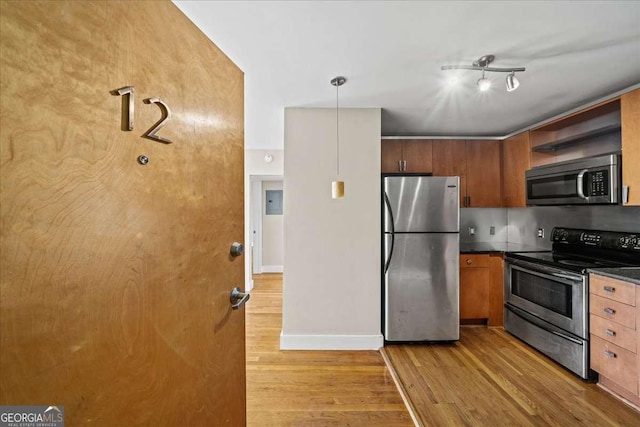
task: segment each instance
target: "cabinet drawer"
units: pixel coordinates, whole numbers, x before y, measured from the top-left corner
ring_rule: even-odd
[[[591,353],[591,369],[592,369],[607,377],[625,389],[636,395],[638,394],[638,366],[636,354],[601,339],[591,334],[591,341],[590,345]]]
[[[635,306],[635,294],[637,286],[634,284],[615,279],[594,274],[591,274],[589,282],[590,292],[597,295],[633,306]]]
[[[489,267],[489,254],[460,254],[459,260],[460,264],[460,268],[472,268]]]
[[[589,312],[595,315],[609,320],[625,326],[631,329],[636,329],[635,324],[635,307],[628,305],[592,294],[590,294],[589,301]]]
[[[606,341],[614,344],[632,352],[637,354],[637,343],[636,332],[635,330],[621,325],[617,323],[592,314],[590,317],[590,334],[594,335]]]

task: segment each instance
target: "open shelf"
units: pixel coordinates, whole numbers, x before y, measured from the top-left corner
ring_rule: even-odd
[[[603,138],[610,140],[615,138],[621,131],[620,101],[616,100],[606,104],[598,106],[583,113],[579,113],[532,130],[530,134],[532,151],[540,153],[553,152],[564,150],[578,149],[580,144],[588,144]]]
[[[597,129],[587,130],[581,133],[571,135],[540,145],[533,147],[531,151],[542,152],[557,151],[580,143],[590,141],[595,138],[606,135],[616,133],[620,133],[621,127],[619,123],[605,126]]]

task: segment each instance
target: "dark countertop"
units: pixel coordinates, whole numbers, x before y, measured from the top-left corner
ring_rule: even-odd
[[[494,253],[517,252],[527,252],[550,251],[550,249],[547,249],[533,246],[506,242],[460,242],[460,253]]]
[[[623,267],[619,268],[611,268],[593,269],[589,269],[590,274],[596,274],[621,280],[640,285],[640,267]]]

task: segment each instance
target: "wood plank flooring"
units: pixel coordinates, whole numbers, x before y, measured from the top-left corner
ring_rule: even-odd
[[[462,327],[460,342],[449,345],[402,345],[386,346],[383,350],[397,374],[422,425],[430,426],[640,426],[640,414],[602,390],[597,385],[583,381],[544,356],[508,334],[502,328]]]
[[[428,426],[640,426],[640,414],[591,383],[585,382],[505,332],[502,328],[462,327],[460,342],[450,345],[388,345],[382,350],[391,363],[421,425]],[[389,426],[398,427],[414,425],[379,352],[313,351],[279,351],[279,336],[281,327],[282,275],[272,274],[255,276],[255,285],[250,302],[246,305],[247,335],[247,417],[249,427],[288,426]]]
[[[282,274],[264,274],[254,276],[254,288],[246,307],[247,407],[247,422],[249,427],[290,426],[409,426],[414,425],[380,353],[375,351],[279,351],[279,340],[282,324]]]

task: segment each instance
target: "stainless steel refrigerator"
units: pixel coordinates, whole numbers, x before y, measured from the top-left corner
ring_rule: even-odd
[[[385,341],[393,342],[420,341],[454,341],[459,339],[459,177],[401,176],[385,176],[383,183],[383,327]]]

